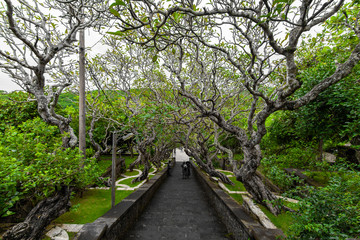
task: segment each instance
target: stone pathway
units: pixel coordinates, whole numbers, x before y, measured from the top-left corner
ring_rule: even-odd
[[[199,239],[214,240],[228,239],[225,227],[219,220],[207,201],[206,197],[196,180],[191,175],[190,179],[182,179],[181,168],[181,162],[190,160],[184,151],[177,149],[174,154],[178,163],[174,168],[170,177],[160,187],[147,208],[141,216],[139,220],[128,233],[125,240],[142,239],[140,240],[167,239],[177,240],[188,239],[195,240]],[[83,225],[81,224],[61,224],[51,229],[47,234],[52,240],[69,240],[67,232],[79,232]],[[123,183],[126,179],[138,177],[142,172],[137,169],[133,169],[139,173],[132,176],[122,174],[122,178],[116,181],[117,190],[135,190],[143,185],[145,181],[134,187],[128,185]],[[248,192],[244,191],[231,191],[218,179],[214,179],[222,189],[230,194],[241,194],[247,201],[251,209],[255,206],[248,197]],[[275,228],[270,221],[259,221],[269,228]],[[285,201],[296,202],[298,201],[286,198]],[[156,169],[148,174],[155,175]],[[264,215],[260,209],[258,209],[260,215]],[[111,189],[106,187],[96,189]],[[232,172],[221,170],[223,172],[233,173]],[[161,166],[165,168],[165,163]],[[230,177],[234,175],[227,175]]]
[[[228,239],[225,226],[221,223],[216,214],[209,204],[205,195],[196,179],[191,175],[189,179],[182,179],[181,168],[181,163],[177,163],[172,172],[170,177],[162,184],[145,210],[138,221],[128,233],[124,239],[127,240],[139,239],[144,240],[155,240],[165,239],[180,240],[187,239],[196,240],[200,239],[213,240],[217,240]],[[176,160],[184,161],[183,155],[176,152]]]

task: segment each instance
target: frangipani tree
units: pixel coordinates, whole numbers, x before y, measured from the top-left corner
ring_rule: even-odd
[[[55,109],[62,91],[73,83],[77,77],[74,62],[69,57],[74,53],[77,46],[76,34],[82,29],[102,24],[100,16],[107,8],[107,1],[88,0],[84,1],[60,0],[46,0],[42,1],[28,0],[5,0],[0,7],[0,41],[5,45],[0,51],[0,69],[9,75],[11,79],[29,93],[33,95],[38,104],[38,111],[42,119],[49,124],[57,126],[63,135],[63,147],[74,147],[77,143],[77,138],[70,126],[71,117],[66,117],[56,113]]]
[[[266,133],[265,121],[273,113],[280,110],[292,110],[302,107],[317,97],[321,92],[350,74],[353,68],[360,61],[360,44],[351,47],[351,53],[348,58],[340,60],[333,72],[322,79],[302,96],[295,99],[292,95],[303,86],[298,72],[297,51],[302,36],[311,30],[339,12],[345,1],[341,0],[332,0],[326,1],[316,0],[282,1],[278,0],[268,1],[263,0],[255,1],[251,0],[225,1],[214,0],[206,4],[192,1],[161,1],[142,0],[138,1],[116,1],[111,7],[112,13],[119,19],[118,23],[119,31],[114,33],[132,42],[161,51],[172,46],[176,46],[174,51],[178,59],[177,64],[172,73],[178,80],[178,84],[174,85],[183,95],[192,101],[201,115],[210,119],[221,128],[235,136],[241,145],[244,155],[244,164],[235,172],[237,180],[241,181],[255,200],[265,205],[275,214],[280,214],[280,208],[272,203],[277,199],[266,187],[255,173],[262,160],[260,145],[261,140]],[[210,103],[200,96],[188,91],[187,82],[192,77],[184,78],[184,72],[192,66],[185,66],[187,56],[181,46],[186,40],[199,48],[207,47],[214,50],[214,54],[221,54],[229,65],[229,69],[233,69],[237,75],[238,91],[246,91],[253,101],[247,115],[246,126],[240,126],[229,120]],[[360,36],[359,19],[357,15],[351,21],[347,19],[347,25],[357,38]]]
[[[160,168],[160,161],[168,158],[172,147],[172,140],[167,127],[169,115],[167,113],[172,110],[165,104],[159,101],[159,94],[155,83],[152,87],[148,85],[149,79],[162,78],[161,74],[158,70],[158,65],[155,60],[151,57],[152,53],[141,48],[115,40],[115,38],[107,37],[104,42],[110,47],[106,53],[91,60],[91,76],[97,86],[102,89],[105,96],[100,97],[105,101],[101,103],[94,97],[92,113],[93,117],[100,118],[112,125],[112,129],[124,135],[130,133],[134,134],[133,140],[136,149],[139,154],[138,158],[128,167],[131,171],[137,164],[144,164],[144,169],[143,174],[134,180],[139,181],[147,178],[151,163]],[[96,148],[100,150],[99,145],[95,144]],[[92,120],[92,127],[95,123]]]

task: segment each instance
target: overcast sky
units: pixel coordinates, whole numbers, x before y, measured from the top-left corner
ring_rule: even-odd
[[[10,79],[5,73],[1,72],[0,73],[0,90],[6,90],[4,91],[10,92],[16,90],[21,90],[21,89],[17,84],[13,83]]]

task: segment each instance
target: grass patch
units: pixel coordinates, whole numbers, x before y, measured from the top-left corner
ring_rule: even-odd
[[[339,177],[339,176],[342,177],[338,172],[334,172],[318,171],[303,171],[302,173],[307,176],[314,180],[315,181],[324,185],[327,185],[331,178],[336,176]]]
[[[68,232],[69,238],[69,240],[75,239],[74,238],[76,235],[76,233],[72,232]]]
[[[226,175],[227,176],[232,176],[235,175],[231,172],[226,171],[219,169],[215,169],[218,171]]]
[[[131,177],[132,176],[138,175],[140,173],[138,171],[134,171],[130,172],[131,171],[125,171],[127,172],[123,173],[123,175]]]
[[[131,183],[131,181],[135,178],[129,178],[124,180],[118,183],[121,184],[125,184],[132,188],[137,186],[143,182],[141,181],[142,182]]]
[[[242,183],[241,182],[236,180],[236,177],[229,177],[230,180],[235,184],[234,186],[229,184],[223,184],[231,191],[246,191],[246,190]]]
[[[112,161],[107,159],[100,159],[102,160],[98,161],[98,166],[102,173],[105,173],[108,168],[112,165]]]
[[[231,197],[241,205],[243,204],[243,199],[241,194],[229,194]]]
[[[274,216],[267,208],[259,204],[258,206],[260,207],[260,208],[271,221],[275,226],[283,231],[285,235],[288,235],[289,229],[289,228],[294,222],[295,221],[292,213],[290,212],[284,212],[278,215],[279,216]]]
[[[282,201],[285,206],[297,211],[298,209],[299,211],[299,204],[297,203],[290,202],[286,201]]]
[[[139,156],[135,155],[132,157],[129,155],[122,155],[124,156],[120,156],[125,159],[126,168],[127,166],[128,168],[130,164],[134,162],[137,158]]]
[[[76,210],[75,208],[56,219],[53,223],[81,224],[89,223],[94,221],[108,211],[111,207],[111,190],[107,190],[91,189],[93,190],[88,190],[83,193],[83,198],[76,196],[71,200],[72,206],[80,205]],[[116,204],[118,203],[134,191],[116,191]]]

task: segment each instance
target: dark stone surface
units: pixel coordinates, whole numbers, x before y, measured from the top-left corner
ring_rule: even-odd
[[[337,146],[328,149],[328,152],[335,154],[338,157],[344,158],[348,163],[357,164],[355,165],[360,164],[360,159],[358,159],[358,155],[357,152],[359,151],[352,146]]]
[[[204,193],[196,179],[191,174],[190,179],[182,179],[181,169],[180,164],[176,164],[172,173],[159,189],[138,221],[128,233],[124,239],[129,240],[135,239],[148,240],[169,239],[176,240],[189,239],[194,240],[198,239],[217,240],[226,239],[227,232],[225,227],[219,220],[215,212],[208,203]]]
[[[284,236],[283,232],[279,229],[267,229],[264,227],[257,221],[250,217],[250,216],[243,207],[225,193],[214,183],[209,180],[198,168],[194,167],[194,174],[198,179],[206,193],[209,200],[210,200],[211,204],[226,227],[228,231],[234,239],[239,240],[246,240],[250,239],[261,240],[271,240],[280,239]]]
[[[82,229],[85,230],[77,239],[80,240],[100,240],[103,236],[104,235],[107,228],[107,224],[103,223],[102,224],[97,222],[95,223],[86,224],[86,229]]]
[[[88,240],[104,240],[123,239],[130,240],[134,239],[149,240],[167,239],[178,240],[186,239],[195,240],[199,239],[214,240],[226,239],[230,236],[235,239],[251,239],[262,240],[277,239],[276,236],[282,235],[282,231],[277,229],[273,230],[265,228],[249,216],[242,207],[226,194],[215,184],[202,175],[199,169],[192,169],[191,179],[182,179],[181,168],[179,164],[172,169],[171,176],[167,177],[166,169],[150,180],[135,192],[130,195],[108,212],[94,222],[85,225],[75,239]],[[138,217],[139,221],[135,222]]]
[[[92,223],[85,224],[84,226],[74,239],[77,240],[106,240],[123,239],[123,236],[134,223],[135,221],[141,214],[161,184],[166,180],[167,176],[166,170],[163,170],[146,183],[136,191],[131,194],[126,198]]]

